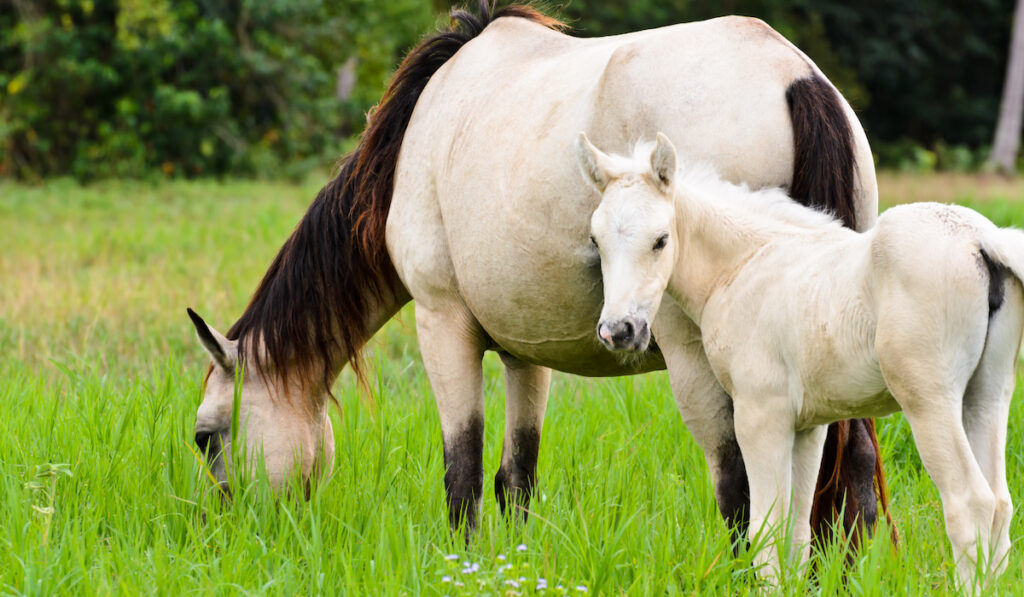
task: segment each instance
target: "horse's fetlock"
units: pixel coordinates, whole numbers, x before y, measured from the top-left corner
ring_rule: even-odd
[[[523,470],[513,465],[509,466],[502,465],[495,477],[495,495],[501,511],[504,515],[508,515],[512,511],[521,511],[524,519],[531,498],[535,481],[534,474],[528,471]]]

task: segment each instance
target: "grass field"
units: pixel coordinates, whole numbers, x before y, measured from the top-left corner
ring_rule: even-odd
[[[760,590],[749,569],[750,553],[735,559],[716,509],[702,456],[685,429],[671,399],[665,373],[598,381],[555,375],[539,463],[540,484],[529,523],[509,529],[498,516],[491,480],[499,461],[504,407],[500,364],[492,355],[486,361],[487,402],[486,473],[483,526],[468,550],[451,540],[446,524],[439,422],[418,353],[408,308],[372,342],[376,381],[369,399],[359,394],[350,375],[343,375],[336,389],[342,408],[333,412],[338,457],[332,477],[316,487],[309,502],[271,500],[265,487],[257,482],[226,506],[209,490],[191,449],[192,426],[205,359],[183,309],[190,305],[223,330],[238,316],[270,260],[319,187],[313,180],[305,184],[251,182],[138,184],[105,182],[84,189],[61,181],[34,188],[0,185],[0,592],[19,594],[537,594],[752,594]],[[788,571],[779,590],[785,594],[942,594],[952,592],[953,569],[936,491],[923,470],[902,417],[893,415],[879,425],[901,545],[895,552],[883,538],[870,543],[846,574],[836,546],[814,555],[811,565]],[[925,199],[966,202],[1004,225],[1024,226],[1024,185],[997,180],[883,174],[883,203]],[[1024,499],[1024,406],[1018,395],[1012,412],[1008,464],[1015,504]],[[1024,593],[1024,549],[1016,547],[1006,573],[992,589],[1001,594]],[[1024,534],[1019,513],[1011,536]]]

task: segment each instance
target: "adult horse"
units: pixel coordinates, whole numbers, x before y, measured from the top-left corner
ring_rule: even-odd
[[[411,299],[415,299],[418,339],[440,413],[444,444],[445,480],[451,523],[474,525],[482,492],[483,404],[481,357],[486,350],[499,351],[507,374],[506,434],[494,491],[504,512],[513,502],[526,507],[532,490],[551,369],[591,376],[623,375],[668,368],[673,392],[687,425],[704,449],[722,515],[742,528],[749,498],[743,461],[732,433],[732,406],[715,382],[699,344],[699,332],[669,300],[659,316],[679,323],[642,356],[622,363],[594,339],[593,326],[603,301],[598,257],[588,241],[588,219],[601,197],[580,180],[571,149],[577,131],[586,130],[604,147],[625,150],[634,139],[663,130],[688,154],[713,163],[727,179],[756,186],[786,186],[799,201],[838,214],[849,227],[871,227],[878,211],[876,183],[868,143],[851,110],[808,58],[760,20],[731,17],[607,38],[577,39],[558,33],[558,23],[523,5],[495,10],[480,0],[478,17],[456,10],[457,28],[425,40],[405,58],[354,152],[320,193],[270,266],[245,312],[224,338],[192,313],[199,337],[213,358],[196,424],[196,440],[220,482],[226,480],[225,458],[216,457],[229,444],[236,364],[246,361],[239,407],[250,458],[263,457],[271,482],[279,483],[298,467],[307,478],[334,449],[327,409],[331,385],[346,362],[360,372],[357,354],[369,337]],[[827,521],[845,496],[848,529],[856,518],[869,525],[875,520],[876,441],[869,421],[833,433],[833,452],[821,474],[820,520]],[[703,415],[709,402],[722,405],[712,418]]]

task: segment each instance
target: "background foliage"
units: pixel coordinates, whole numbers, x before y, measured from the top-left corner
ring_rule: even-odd
[[[364,124],[364,112],[377,101],[392,71],[404,52],[450,8],[444,0],[180,0],[0,0],[0,175],[30,179],[69,174],[81,179],[117,176],[141,177],[157,171],[169,176],[298,174],[312,167],[329,165]],[[809,54],[840,88],[859,112],[882,164],[917,169],[970,169],[977,166],[995,127],[1013,10],[1012,0],[909,0],[904,2],[817,0],[728,0],[713,3],[684,0],[564,0],[548,4],[548,10],[569,19],[580,36],[606,35],[728,14],[760,16]]]
[[[157,167],[168,175],[279,173],[282,163],[296,168],[327,163],[336,158],[346,125],[350,129],[383,86],[402,51],[435,22],[435,8],[420,0],[398,0],[382,4],[368,0],[241,0],[224,2],[201,0],[0,0],[0,173],[32,178],[69,173],[81,179],[111,176],[139,176]],[[359,86],[347,100],[337,96],[338,71],[351,56]]]

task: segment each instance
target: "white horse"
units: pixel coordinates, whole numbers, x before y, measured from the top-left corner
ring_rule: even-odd
[[[717,379],[734,400],[735,432],[749,474],[751,505],[750,533],[774,527],[791,512],[795,544],[806,544],[810,534],[808,519],[826,423],[850,416],[880,416],[903,410],[926,468],[939,490],[960,581],[972,580],[977,554],[1000,570],[1010,547],[1009,530],[1012,508],[1004,464],[1007,422],[1024,319],[1024,232],[998,228],[981,215],[964,207],[925,203],[902,206],[886,211],[872,230],[857,234],[827,215],[798,206],[782,190],[753,191],[721,181],[712,174],[677,171],[675,148],[661,133],[654,144],[640,145],[631,158],[611,157],[598,150],[581,134],[576,147],[583,175],[604,197],[591,218],[591,236],[601,255],[605,302],[597,329],[600,340],[612,350],[642,351],[645,342],[629,332],[654,322],[654,333],[661,337],[659,309],[678,308],[701,327],[703,347]],[[762,551],[762,561],[772,559],[773,549]]]
[[[788,186],[803,203],[842,213],[848,226],[864,229],[874,224],[878,197],[871,153],[854,113],[808,58],[760,20],[730,17],[607,38],[577,39],[557,32],[557,23],[524,6],[505,7],[495,13],[482,1],[479,18],[457,11],[462,28],[427,39],[405,59],[356,149],[335,179],[324,188],[268,270],[241,319],[223,337],[194,316],[201,341],[213,357],[196,423],[196,441],[208,454],[218,481],[227,480],[226,460],[217,455],[230,447],[234,373],[241,358],[246,364],[238,411],[251,460],[262,452],[269,477],[276,485],[297,469],[308,478],[334,448],[327,411],[329,389],[344,365],[355,360],[366,341],[410,299],[415,299],[418,338],[440,414],[451,522],[473,525],[482,495],[484,403],[481,362],[485,350],[499,351],[506,368],[507,386],[504,451],[494,485],[503,511],[511,501],[525,507],[533,486],[551,369],[592,376],[620,375],[666,368],[687,425],[704,448],[722,515],[742,526],[747,502],[746,477],[732,430],[732,403],[715,382],[697,341],[698,331],[677,308],[662,309],[668,332],[657,335],[658,346],[623,364],[593,339],[592,324],[601,307],[600,263],[588,240],[588,218],[600,199],[580,180],[570,149],[574,133],[589,129],[605,146],[626,148],[633,135],[668,130],[691,153],[714,164],[727,178],[756,186]],[[873,523],[875,455],[868,426],[836,442],[851,483],[824,502],[827,511],[844,499],[862,522]]]

